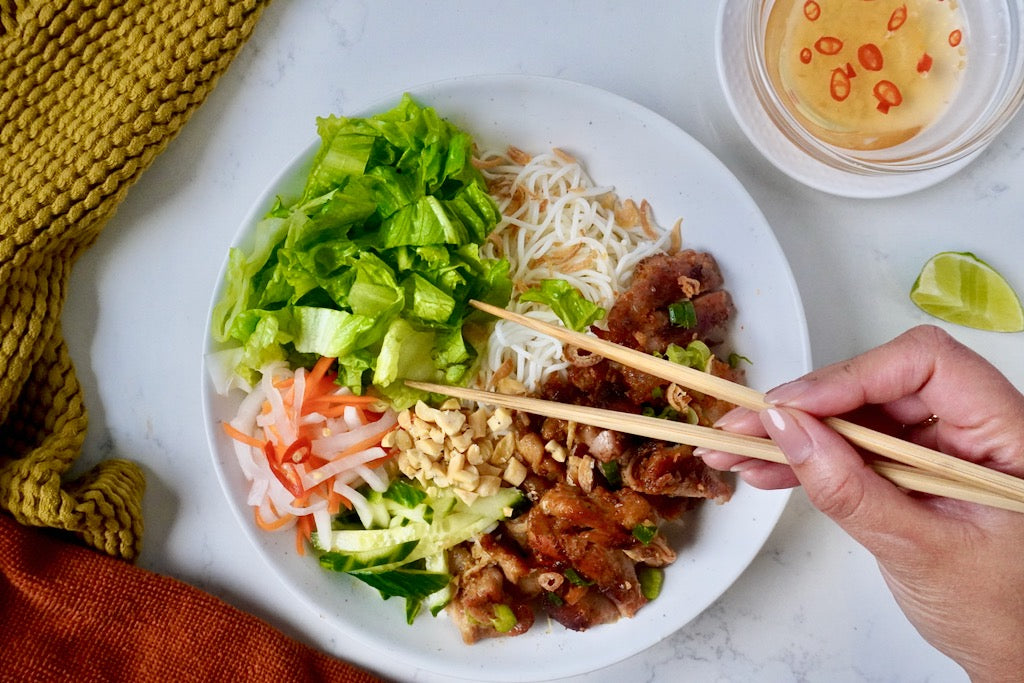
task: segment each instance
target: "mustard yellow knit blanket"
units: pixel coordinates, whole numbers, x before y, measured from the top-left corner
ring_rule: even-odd
[[[0,407],[0,506],[21,523],[67,530],[88,545],[129,561],[138,555],[142,531],[141,502],[145,480],[139,468],[128,460],[107,460],[74,481],[67,474],[82,449],[87,420],[82,393],[59,325],[69,274],[77,257],[90,246],[133,184],[208,95],[254,27],[266,0],[0,0]]]

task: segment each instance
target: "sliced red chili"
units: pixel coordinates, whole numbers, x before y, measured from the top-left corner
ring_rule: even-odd
[[[933,64],[933,60],[931,56],[927,53],[923,53],[922,57],[919,60],[916,67],[918,72],[923,74],[929,72]]]
[[[295,463],[286,461],[284,457],[279,459],[274,445],[268,441],[263,448],[272,472],[285,489],[296,498],[304,496],[305,490],[301,480],[301,476],[295,467]],[[283,453],[287,454],[295,444],[294,443]]]
[[[810,21],[815,21],[821,16],[821,6],[814,0],[808,0],[804,3],[803,12],[806,18]]]
[[[890,108],[901,104],[903,100],[901,92],[895,84],[887,80],[881,80],[874,85],[873,93],[879,101],[877,108],[882,114],[887,114]]]
[[[957,29],[952,31],[949,35],[948,39],[949,45],[953,47],[957,47],[961,43],[962,39],[962,34],[961,30]]]
[[[799,58],[801,62],[805,64],[809,64],[812,58],[812,53],[810,49],[805,47],[800,51]]]
[[[846,71],[841,68],[834,68],[831,74],[830,85],[830,93],[833,99],[840,102],[844,101],[850,94],[851,90],[851,81]]]
[[[863,67],[870,71],[878,71],[882,69],[883,65],[883,56],[881,51],[874,43],[867,43],[862,45],[858,49],[858,60]]]
[[[831,36],[822,36],[815,42],[814,47],[819,53],[827,55],[835,55],[843,48],[843,41],[837,37]]]
[[[289,463],[282,463],[271,468],[277,478],[289,493],[296,498],[301,498],[305,493],[305,489],[302,484],[300,475],[293,464]]]
[[[907,9],[905,5],[902,5],[894,10],[890,16],[887,25],[888,31],[894,31],[900,28],[905,22],[907,18]]]
[[[281,462],[286,462],[299,463],[303,462],[311,455],[312,449],[311,442],[309,437],[301,436],[291,443],[284,452],[281,458]]]

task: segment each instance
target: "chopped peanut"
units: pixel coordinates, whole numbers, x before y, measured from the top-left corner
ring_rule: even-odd
[[[553,439],[547,442],[544,447],[544,450],[549,453],[556,462],[563,463],[566,461],[567,453],[565,447]]]
[[[473,445],[473,437],[470,430],[466,430],[449,436],[448,441],[455,450],[465,453]]]
[[[467,420],[466,415],[459,410],[441,410],[437,416],[436,423],[444,434],[448,436],[452,436],[461,432]]]
[[[494,434],[504,434],[512,425],[512,415],[506,408],[498,407],[486,422],[488,427]]]
[[[416,448],[433,459],[437,459],[442,454],[442,445],[437,443],[431,439],[420,439],[415,442]]]
[[[511,458],[508,463],[502,476],[504,480],[513,486],[517,487],[522,484],[526,477],[528,472],[524,464],[516,458]]]
[[[487,497],[496,494],[500,487],[502,481],[499,477],[491,475],[485,475],[480,477],[476,491],[480,496]]]
[[[414,410],[417,417],[425,422],[436,424],[441,411],[431,407],[422,401],[418,401],[415,406]]]
[[[479,465],[485,462],[483,451],[477,443],[471,443],[466,450],[466,456],[467,462],[473,465]]]
[[[512,485],[525,479],[526,469],[513,454],[516,446],[511,412],[500,408],[491,413],[483,408],[472,410],[465,408],[455,399],[449,399],[438,409],[419,401],[413,408],[399,412],[399,428],[390,433],[384,446],[398,450],[396,461],[399,471],[405,476],[416,479],[426,486],[451,488],[463,502],[470,504],[480,496],[494,495],[504,480]]]
[[[487,433],[487,413],[482,407],[471,413],[468,419],[473,439],[482,439],[486,437]]]
[[[516,441],[513,433],[508,433],[496,444],[489,460],[494,464],[501,464],[507,461],[512,455],[516,447]]]

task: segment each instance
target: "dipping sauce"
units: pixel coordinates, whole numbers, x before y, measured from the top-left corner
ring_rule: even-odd
[[[912,138],[941,115],[951,102],[959,86],[967,54],[966,26],[956,0],[777,0],[770,11],[764,39],[764,52],[769,76],[784,105],[809,133],[826,143],[846,149],[867,150],[888,148]]]

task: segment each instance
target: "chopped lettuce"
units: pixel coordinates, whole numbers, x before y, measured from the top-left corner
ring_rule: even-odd
[[[578,289],[565,280],[557,279],[544,279],[539,286],[527,290],[520,295],[521,301],[542,303],[550,307],[563,323],[567,327],[578,332],[582,331],[605,316],[606,312],[603,308],[586,299]]]
[[[371,382],[400,409],[423,397],[400,381],[407,378],[453,383],[468,380],[481,350],[462,334],[464,324],[483,317],[468,304],[471,298],[505,307],[512,292],[508,262],[481,258],[478,248],[501,216],[480,172],[471,164],[471,137],[406,95],[394,109],[369,118],[328,117],[317,120],[321,141],[299,199],[278,202],[256,226],[250,249],[231,249],[222,296],[213,310],[213,336],[227,348],[237,348],[234,371],[244,385],[254,383],[266,362],[280,360],[303,364],[318,356],[337,357],[340,381],[361,394]]]

